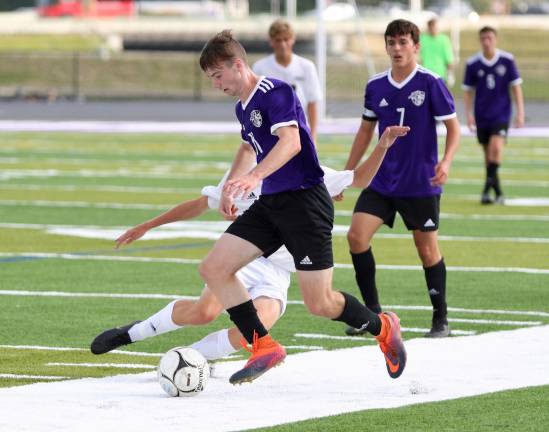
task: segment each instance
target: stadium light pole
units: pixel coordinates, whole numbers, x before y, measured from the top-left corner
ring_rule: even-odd
[[[327,97],[326,90],[326,61],[327,41],[323,15],[326,5],[326,0],[316,0],[316,24],[315,57],[320,85],[323,96],[317,105],[318,111],[319,122],[322,122],[326,117],[326,101]]]

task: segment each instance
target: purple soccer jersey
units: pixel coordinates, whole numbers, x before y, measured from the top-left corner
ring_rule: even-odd
[[[396,125],[410,126],[410,131],[405,137],[399,137],[393,146],[389,149],[383,162],[370,187],[379,193],[393,197],[426,197],[441,194],[441,187],[430,185],[430,180],[434,175],[434,170],[438,160],[438,150],[436,130],[436,122],[456,117],[453,98],[441,78],[421,66],[417,67],[404,81],[397,83],[392,78],[390,69],[371,78],[366,87],[363,119],[373,121],[379,121],[379,134],[381,135],[386,127]]]
[[[483,128],[496,124],[509,124],[511,116],[511,100],[509,92],[509,86],[521,84],[522,82],[512,54],[501,50],[496,50],[495,56],[490,60],[486,59],[480,52],[468,59],[465,71],[464,81],[462,86],[465,91],[475,89],[475,96],[474,109],[477,126]]]
[[[287,191],[293,191],[312,187],[323,182],[323,174],[303,111],[295,92],[289,85],[282,81],[271,78],[261,77],[246,102],[238,101],[236,105],[236,115],[241,125],[241,135],[243,140],[252,146],[256,153],[257,163],[261,162],[279,141],[275,131],[280,127],[294,125],[299,128],[301,151],[280,168],[263,180],[262,194],[267,195]]]

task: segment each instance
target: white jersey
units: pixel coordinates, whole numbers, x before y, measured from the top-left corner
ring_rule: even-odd
[[[324,173],[324,181],[330,196],[335,196],[339,194],[352,184],[354,177],[354,171],[350,170],[338,171],[322,166]],[[266,259],[278,267],[290,272],[296,272],[294,261],[292,257],[284,245]],[[208,206],[212,209],[218,210],[223,188],[229,172],[227,172],[217,186],[207,186],[202,189],[202,195],[208,197]],[[252,205],[255,200],[259,198],[261,191],[261,183],[244,199],[237,199],[234,204],[237,208],[237,214],[240,215]]]
[[[252,68],[256,74],[274,78],[281,80],[291,85],[295,90],[304,112],[307,113],[307,107],[309,103],[317,102],[322,98],[322,94],[318,76],[314,63],[307,59],[296,54],[292,54],[291,61],[289,65],[285,67],[276,61],[274,53],[254,63]]]

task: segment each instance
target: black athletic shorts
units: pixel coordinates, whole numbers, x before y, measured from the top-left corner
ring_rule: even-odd
[[[379,217],[389,227],[393,227],[396,214],[398,212],[402,218],[408,230],[430,231],[434,231],[438,230],[439,223],[440,203],[440,195],[420,198],[395,198],[383,195],[369,188],[363,190],[357,201],[354,210],[355,213],[360,212],[370,214]]]
[[[477,127],[477,138],[479,143],[484,146],[488,144],[491,136],[496,135],[503,136],[501,137],[506,138],[507,136],[509,125],[508,123],[495,123],[487,127]]]
[[[334,215],[334,210],[331,198],[324,184],[324,182],[311,188],[269,195],[262,195],[239,217],[225,231],[250,242],[264,252],[264,256],[268,256],[285,244],[293,259],[297,270],[321,270],[333,267],[332,234]]]

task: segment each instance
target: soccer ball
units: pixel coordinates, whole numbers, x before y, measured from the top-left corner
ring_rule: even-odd
[[[208,380],[210,373],[209,366],[206,359],[199,352],[194,349],[186,347],[177,347],[168,351],[161,359],[157,370],[158,378],[160,385],[165,392],[172,397],[193,396],[201,392],[204,388]]]

